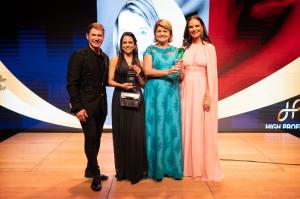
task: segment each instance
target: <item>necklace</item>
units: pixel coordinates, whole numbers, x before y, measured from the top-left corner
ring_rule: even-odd
[[[168,48],[170,46],[169,43],[166,42],[162,43],[158,42],[154,45],[156,45],[156,47],[161,48]]]
[[[132,57],[128,57],[124,56],[124,58],[127,64],[129,69],[131,69],[132,65],[132,61],[134,59]]]

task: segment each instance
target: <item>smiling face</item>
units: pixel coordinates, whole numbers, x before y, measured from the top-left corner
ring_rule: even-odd
[[[201,35],[201,34],[203,31],[203,27],[200,22],[196,19],[191,19],[188,24],[188,30],[190,35],[192,39],[192,40],[196,40],[200,39]]]
[[[89,31],[90,32],[86,34],[86,37],[89,43],[89,46],[96,51],[98,51],[99,50],[101,45],[102,45],[104,38],[104,34],[103,30],[95,29],[97,28],[93,28]]]
[[[171,35],[169,30],[161,26],[158,26],[155,32],[155,38],[158,43],[164,44],[169,42],[170,38]]]
[[[121,42],[121,47],[122,51],[126,54],[130,54],[132,53],[135,48],[136,50],[136,46],[132,37],[130,36],[124,36]]]

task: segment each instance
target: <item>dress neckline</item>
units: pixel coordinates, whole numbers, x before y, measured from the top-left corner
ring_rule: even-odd
[[[165,48],[161,48],[155,45],[155,44],[151,45],[157,50],[163,51],[171,49],[171,48],[174,46],[170,45],[169,46]]]
[[[203,46],[205,45],[201,42],[197,42],[199,43],[193,43],[190,45],[199,46]]]

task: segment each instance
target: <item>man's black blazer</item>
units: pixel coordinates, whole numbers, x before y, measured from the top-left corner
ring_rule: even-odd
[[[101,51],[100,56],[91,50],[88,45],[86,48],[80,49],[72,54],[68,64],[67,84],[67,88],[70,98],[71,112],[75,114],[82,109],[86,109],[88,115],[96,115],[103,114],[107,115],[107,102],[106,87],[108,83],[108,71],[109,59],[107,55]]]

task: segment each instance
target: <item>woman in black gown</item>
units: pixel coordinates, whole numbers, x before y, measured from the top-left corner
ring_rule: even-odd
[[[128,180],[133,184],[137,183],[143,178],[147,176],[147,164],[145,146],[145,133],[144,110],[144,101],[141,87],[145,84],[141,62],[138,58],[137,42],[133,33],[129,32],[125,32],[121,37],[120,42],[120,48],[118,56],[112,58],[109,68],[109,85],[115,87],[112,102],[112,125],[113,139],[115,163],[116,177],[118,181],[124,180]],[[139,107],[136,108],[121,106],[120,97],[122,91],[131,92],[138,92],[141,96],[141,101]],[[133,77],[129,83],[128,81],[128,70]]]

